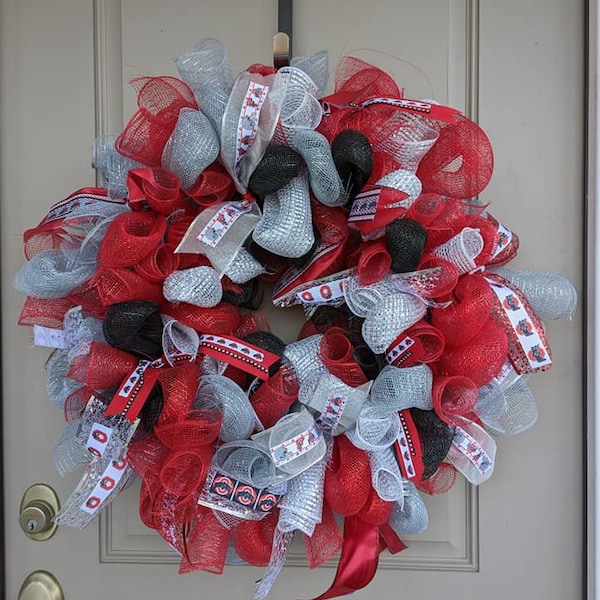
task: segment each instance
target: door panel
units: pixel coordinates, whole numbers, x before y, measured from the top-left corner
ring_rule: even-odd
[[[137,486],[125,491],[100,519],[82,533],[62,527],[53,539],[41,545],[26,540],[16,524],[20,497],[29,484],[41,480],[54,486],[65,501],[78,479],[61,480],[54,472],[50,450],[62,429],[61,418],[45,399],[43,365],[47,352],[31,346],[30,333],[15,326],[22,299],[9,285],[22,260],[20,233],[40,220],[50,204],[94,180],[88,152],[94,133],[117,133],[135,109],[135,98],[126,81],[138,75],[177,75],[172,59],[209,34],[224,41],[236,73],[252,62],[269,62],[276,21],[276,0],[203,2],[188,0],[99,0],[95,2],[14,0],[2,4],[2,232],[5,452],[8,562],[8,597],[13,597],[28,573],[37,568],[49,569],[61,582],[68,598],[191,596],[199,591],[231,599],[250,595],[261,569],[229,567],[224,578],[205,574],[176,576],[177,556],[137,518]],[[563,272],[580,287],[582,212],[583,1],[479,3],[475,0],[354,2],[303,0],[294,6],[294,53],[299,55],[329,49],[332,69],[339,54],[350,51],[390,72],[412,98],[432,98],[478,117],[494,146],[496,162],[495,178],[481,197],[492,203],[491,212],[522,236],[517,267]],[[411,548],[397,556],[383,556],[379,574],[369,588],[355,597],[390,597],[398,591],[427,600],[445,595],[470,598],[484,589],[489,600],[506,597],[506,577],[533,596],[560,600],[579,596],[581,553],[582,458],[581,427],[581,331],[578,312],[573,321],[548,324],[556,365],[550,373],[531,381],[540,409],[540,421],[531,432],[500,441],[495,477],[478,491],[460,480],[449,495],[427,499],[431,527],[423,534],[407,540]],[[307,574],[301,545],[296,546],[273,592],[272,598],[309,597],[324,590],[334,576],[331,567]],[[292,338],[294,325],[279,312],[271,311],[274,329]]]

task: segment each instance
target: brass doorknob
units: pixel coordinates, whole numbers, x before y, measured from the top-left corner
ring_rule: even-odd
[[[26,490],[21,502],[20,511],[20,525],[24,533],[31,539],[35,541],[44,541],[50,538],[56,531],[57,525],[53,520],[60,507],[59,501],[57,496],[53,489],[43,484],[35,484]]]
[[[28,576],[24,582],[18,594],[18,600],[64,600],[64,596],[62,588],[56,579],[51,573],[44,571],[36,571]]]

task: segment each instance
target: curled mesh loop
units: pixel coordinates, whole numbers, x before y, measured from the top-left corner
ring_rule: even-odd
[[[103,135],[95,138],[93,145],[93,157],[92,164],[99,174],[101,178],[101,186],[107,189],[108,198],[117,199],[126,198],[128,194],[127,181],[127,177],[130,170],[143,167],[142,163],[133,160],[118,153],[115,147],[116,136],[112,135]]]
[[[90,278],[96,270],[97,264],[89,262],[83,262],[76,256],[70,256],[61,249],[43,251],[37,254],[18,271],[14,278],[14,288],[27,296],[44,299],[54,299],[66,297],[70,292]]]
[[[385,411],[398,411],[410,408],[418,408],[422,410],[432,410],[432,391],[433,375],[429,366],[422,364],[411,367],[399,368],[391,366],[384,367],[373,383],[370,394],[371,403]]]
[[[312,79],[302,70],[290,66],[279,69],[278,76],[285,90],[283,96],[280,117],[281,126],[286,130],[293,129],[315,129],[320,123],[323,112],[317,96],[318,90]]]
[[[256,422],[255,414],[245,393],[237,384],[227,377],[215,374],[203,375],[194,403],[194,408],[218,408],[223,416],[223,421],[219,435],[220,441],[227,442],[247,439],[254,429]]]
[[[355,276],[347,279],[344,289],[344,295],[346,303],[351,312],[359,317],[365,317],[378,305],[382,303],[385,297],[397,292],[397,290],[389,279],[383,279],[376,283],[371,285],[365,286],[361,284],[360,278]]]
[[[325,93],[329,77],[329,63],[327,51],[321,51],[309,56],[305,56],[293,57],[290,62],[290,66],[305,72],[315,84],[318,98]]]
[[[163,325],[162,340],[162,346],[163,352],[168,362],[173,365],[173,356],[179,353],[189,354],[194,359],[197,355],[199,347],[199,335],[194,329],[166,315],[161,315]]]
[[[323,490],[327,460],[320,460],[288,482],[288,491],[280,503],[280,516],[278,524],[278,529],[283,532],[302,531],[305,535],[312,536],[316,526],[321,520],[322,516],[324,492]]]
[[[404,481],[405,495],[402,503],[399,502],[395,504],[390,517],[389,523],[396,533],[400,535],[411,535],[423,532],[428,526],[428,514],[424,503],[418,491],[412,482]]]
[[[45,366],[46,370],[46,389],[47,395],[53,405],[63,411],[66,400],[72,392],[81,387],[81,383],[67,377],[71,365],[71,361],[67,350],[55,350],[48,359]]]
[[[393,413],[385,412],[375,406],[368,400],[363,406],[356,423],[355,426],[346,431],[346,435],[356,447],[367,451],[374,452],[390,447],[395,441],[400,431],[400,421],[397,413]]]
[[[289,258],[298,258],[307,253],[313,245],[315,240],[313,231],[308,182],[305,174],[294,178],[286,185],[275,193],[266,197],[263,206],[263,215],[254,230],[252,236],[254,241],[262,247],[275,254]]]
[[[226,269],[224,274],[231,279],[234,283],[241,284],[246,283],[264,273],[265,269],[263,265],[246,250],[243,246],[236,255],[233,261]]]
[[[537,422],[538,414],[538,408],[533,394],[522,377],[505,390],[500,392],[502,402],[496,411],[478,412],[488,398],[480,396],[476,409],[487,430],[492,434],[505,436],[516,435],[529,429]]]
[[[323,338],[323,334],[316,334],[287,345],[284,351],[284,356],[290,364],[299,386],[301,386],[314,376],[327,371],[325,366],[320,358],[320,345]]]
[[[248,184],[249,189],[260,197],[264,197],[274,193],[287,184],[295,177],[299,175],[300,171],[304,164],[302,157],[296,152],[286,145],[271,143],[256,168],[253,172]]]
[[[528,300],[532,308],[539,318],[543,320],[571,318],[577,306],[577,291],[571,282],[562,274],[536,271],[523,271],[506,268],[499,268],[491,270],[518,287]]]
[[[176,126],[163,151],[161,163],[163,167],[173,172],[179,179],[184,190],[188,190],[193,187],[201,173],[218,158],[220,146],[218,136],[209,120],[202,112],[189,108],[184,108],[180,111]]]
[[[418,297],[410,294],[396,293],[384,298],[382,302],[368,313],[362,325],[362,335],[365,342],[375,354],[382,354],[401,333],[419,321],[427,312],[426,303]]]
[[[406,199],[401,201],[400,205],[407,208],[411,206],[421,194],[422,190],[421,182],[413,172],[405,169],[399,169],[389,173],[377,181],[376,185],[396,189],[408,195]]]
[[[474,270],[477,266],[475,260],[484,248],[484,242],[479,230],[466,227],[458,234],[445,243],[433,249],[432,254],[437,257],[446,260],[454,265],[458,270],[460,274],[468,273]]]
[[[288,141],[291,148],[301,155],[307,165],[311,188],[315,196],[319,201],[328,206],[343,206],[348,199],[334,163],[329,142],[323,135],[315,131],[307,129],[294,129],[287,132]]]
[[[239,480],[259,488],[264,488],[272,484],[275,476],[275,468],[271,455],[260,445],[251,441],[236,441],[225,444],[217,449],[213,458],[213,467]]]
[[[217,305],[222,299],[223,291],[220,279],[218,274],[213,268],[205,266],[201,266],[174,272],[165,279],[163,286],[163,293],[166,300],[173,302],[183,302],[204,308],[213,307]]]
[[[385,239],[386,247],[391,257],[391,268],[394,273],[406,273],[415,271],[418,267],[427,243],[427,231],[421,224],[416,221],[409,218],[401,218],[393,221],[386,226],[385,231]]]
[[[77,436],[81,423],[80,419],[66,423],[65,427],[60,437],[55,446],[53,453],[53,460],[57,473],[63,477],[79,469],[90,462],[93,457],[81,443]]]
[[[447,454],[453,439],[455,429],[441,420],[433,410],[422,410],[415,408],[411,408],[409,412],[418,431],[418,436],[420,440],[424,469],[422,478],[425,480],[432,477],[436,474]]]
[[[401,501],[403,497],[403,483],[399,465],[392,448],[389,447],[384,449],[369,453],[369,458],[371,469],[371,483],[376,492],[381,499],[388,502]]]

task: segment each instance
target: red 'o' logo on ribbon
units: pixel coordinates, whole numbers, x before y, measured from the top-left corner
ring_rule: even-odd
[[[301,295],[302,300],[307,301],[305,302],[310,302],[314,301],[314,297],[312,293],[309,291],[303,291]]]
[[[112,466],[117,470],[121,471],[125,469],[128,463],[124,460],[119,460],[117,461],[112,461]]]
[[[94,430],[92,433],[92,438],[102,444],[106,444],[108,440],[108,436],[107,435],[104,431],[98,430]]]
[[[99,458],[102,456],[101,452],[97,449],[93,447],[88,447],[87,450],[95,456]]]
[[[258,501],[257,505],[259,510],[263,512],[268,512],[277,504],[278,498],[274,494],[268,493],[264,493],[266,494],[261,495]]]
[[[96,509],[101,503],[101,499],[95,496],[92,496],[87,499],[86,503],[86,507],[90,509]]]
[[[116,483],[114,479],[108,476],[105,476],[100,482],[100,487],[105,490],[111,490],[115,487]]]
[[[253,487],[245,485],[240,485],[236,491],[234,500],[241,504],[245,506],[251,506],[255,503],[257,496],[257,491]]]
[[[219,476],[214,479],[211,487],[211,491],[221,496],[226,497],[230,496],[233,490],[234,484],[232,479],[226,476]]]

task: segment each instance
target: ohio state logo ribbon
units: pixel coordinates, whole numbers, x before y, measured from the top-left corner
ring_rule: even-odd
[[[134,369],[125,379],[112,399],[104,413],[106,417],[122,414],[131,424],[135,422],[160,375],[160,369],[174,367],[178,364],[191,360],[192,355],[180,353],[170,358],[172,365],[163,357],[152,361],[142,359]]]
[[[80,507],[85,513],[94,514],[103,505],[108,497],[116,488],[127,471],[128,463],[124,460],[119,460],[111,461],[100,477],[99,481]]]
[[[399,415],[401,426],[394,448],[402,475],[406,479],[417,481],[417,483],[421,481],[424,471],[424,465],[420,442],[417,428],[413,420],[409,410],[401,410]]]
[[[489,274],[484,275],[496,297],[496,302],[494,314],[507,333],[509,345],[509,357],[518,374],[531,373],[548,370],[551,366],[552,362],[550,347],[547,341],[542,323],[531,307],[528,301],[521,291],[508,281],[496,274]]]
[[[368,185],[356,196],[353,202],[348,219],[348,225],[364,234],[368,234],[383,228],[406,211],[407,206],[404,206],[403,201],[409,198],[409,195],[396,189],[372,185]]]
[[[228,363],[252,375],[264,380],[269,379],[269,370],[276,362],[280,360],[279,356],[242,340],[232,337],[209,334],[200,335],[200,340],[199,351],[214,358]]]

